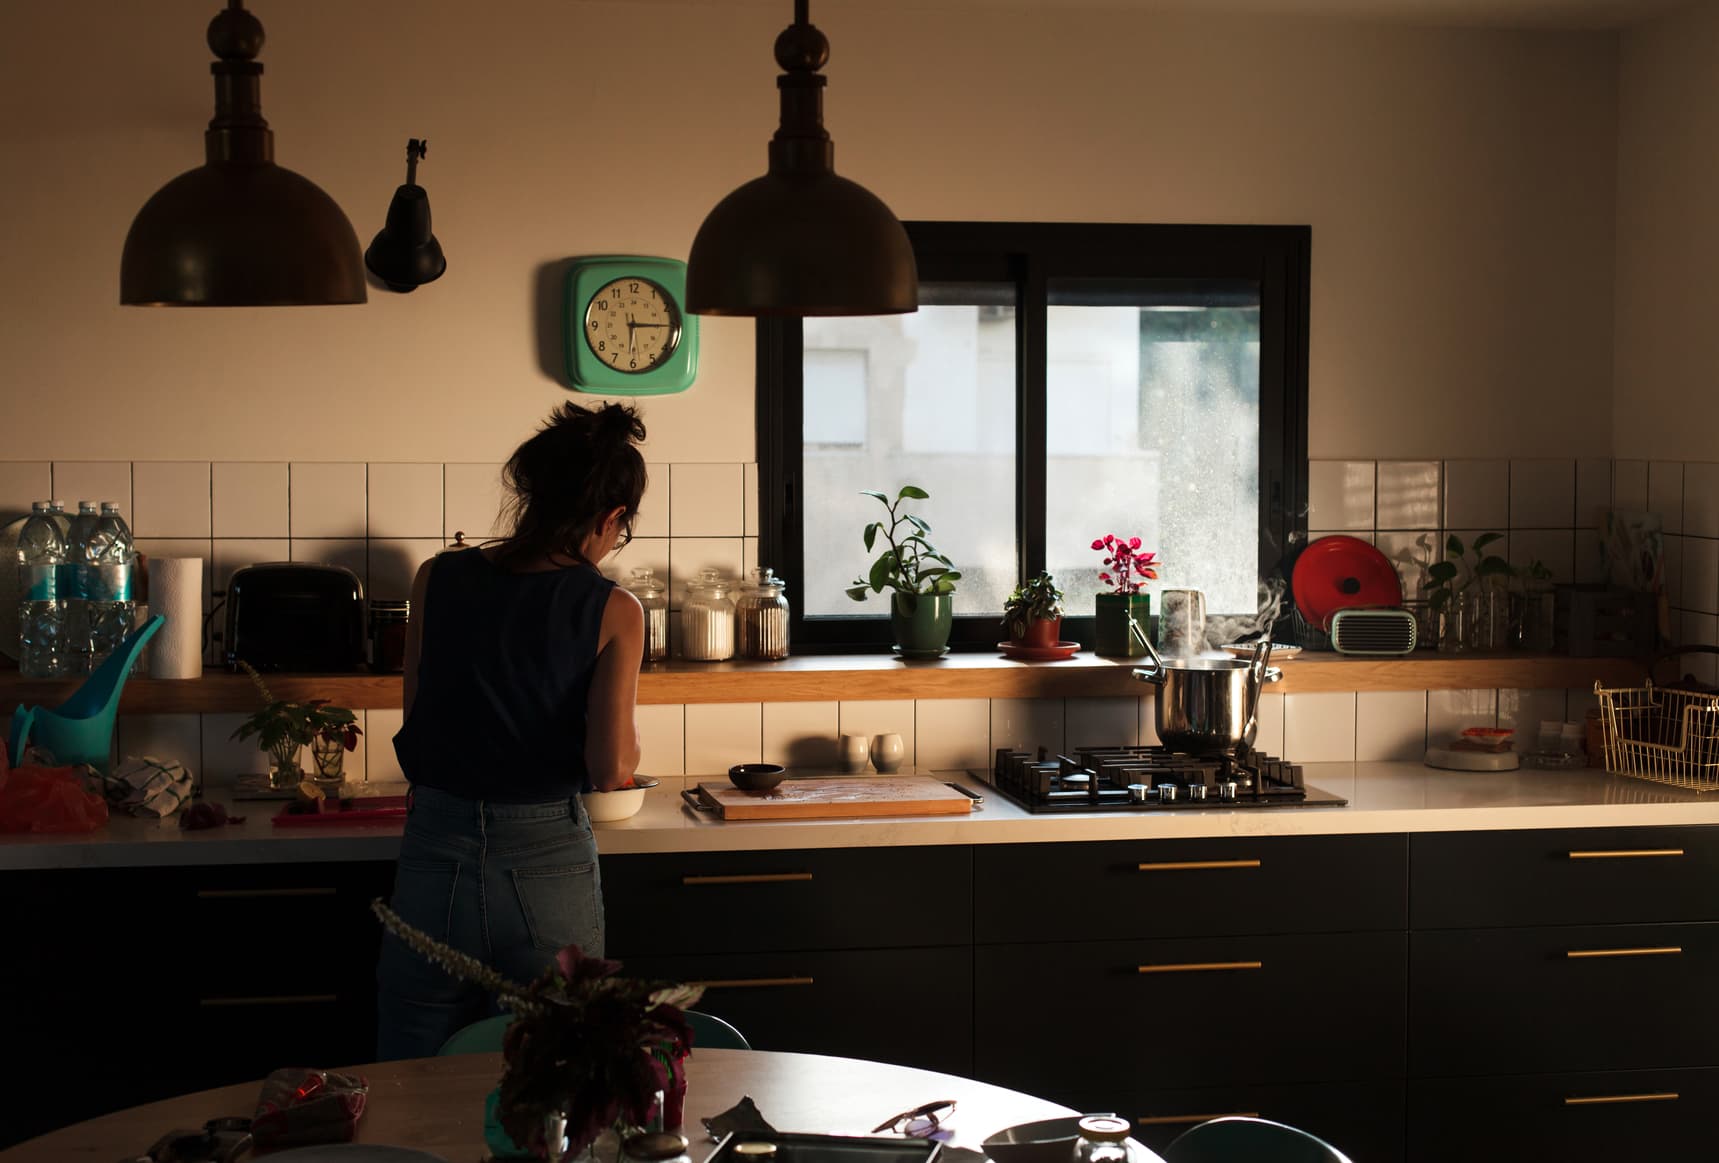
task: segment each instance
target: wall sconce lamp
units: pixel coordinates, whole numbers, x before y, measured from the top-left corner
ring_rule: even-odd
[[[430,207],[426,193],[416,182],[417,162],[427,155],[427,140],[410,139],[407,146],[407,174],[405,184],[397,187],[388,210],[384,227],[374,238],[364,257],[367,268],[393,292],[409,293],[421,285],[435,281],[446,271],[446,260],[439,242],[432,233]]]

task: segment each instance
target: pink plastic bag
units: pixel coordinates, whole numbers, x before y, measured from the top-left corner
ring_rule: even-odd
[[[105,799],[86,790],[76,768],[22,766],[0,771],[0,833],[69,833],[93,831],[106,825],[109,814]]]

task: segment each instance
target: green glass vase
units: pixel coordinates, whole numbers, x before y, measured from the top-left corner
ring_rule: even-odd
[[[953,595],[905,594],[897,592],[891,599],[891,624],[898,652],[902,657],[923,659],[940,657],[946,650],[952,627]]]
[[[1130,632],[1129,622],[1131,618],[1139,628],[1140,635],[1150,634],[1150,594],[1100,593],[1095,598],[1094,652],[1101,656],[1127,658],[1143,657],[1147,651],[1141,640]]]

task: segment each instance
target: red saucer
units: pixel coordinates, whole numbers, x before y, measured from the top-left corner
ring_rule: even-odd
[[[1070,659],[1080,650],[1079,642],[1063,641],[1047,647],[1031,646],[1005,641],[996,644],[1004,656],[1014,660],[1033,661],[1053,661]]]

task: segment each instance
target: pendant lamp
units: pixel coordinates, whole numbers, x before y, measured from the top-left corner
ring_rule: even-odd
[[[366,267],[393,292],[409,293],[419,286],[437,280],[446,270],[446,261],[440,244],[432,232],[430,208],[426,192],[415,183],[417,163],[427,154],[427,141],[410,139],[407,146],[407,175],[405,184],[397,187],[386,216],[384,227],[374,238],[364,257]]]
[[[121,267],[121,303],[129,305],[202,306],[266,306],[363,303],[367,296],[358,238],[339,205],[313,182],[275,163],[273,135],[260,109],[262,25],[238,0],[231,1],[209,24],[206,43],[218,58],[210,67],[215,79],[215,114],[205,134],[205,164],[171,180],[149,199],[135,217],[125,241]]]
[[[709,213],[694,239],[687,267],[686,302],[688,310],[702,314],[754,316],[829,316],[903,313],[917,310],[917,272],[911,245],[901,224],[885,204],[867,189],[834,173],[832,142],[821,121],[824,78],[818,72],[829,59],[829,42],[808,20],[807,0],[795,0],[795,22],[776,39],[774,50],[779,67],[780,125],[768,147],[768,173],[734,190]]]

